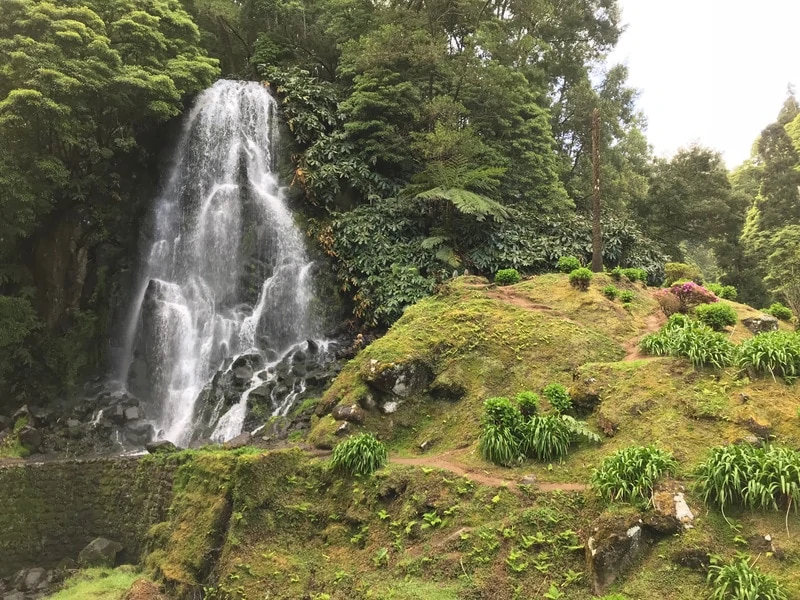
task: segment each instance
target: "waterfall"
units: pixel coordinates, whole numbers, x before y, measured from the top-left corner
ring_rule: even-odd
[[[287,205],[274,168],[278,134],[276,103],[264,86],[254,82],[220,81],[200,95],[186,119],[170,170],[153,208],[149,242],[144,243],[137,286],[132,296],[118,379],[129,384],[134,361],[146,365],[146,374],[138,383],[156,410],[155,424],[165,438],[185,446],[191,438],[199,394],[214,373],[242,353],[260,353],[267,349],[279,356],[317,333],[308,308],[311,297],[310,265],[301,234]],[[224,427],[215,437],[221,439],[241,432],[248,393],[218,419]]]

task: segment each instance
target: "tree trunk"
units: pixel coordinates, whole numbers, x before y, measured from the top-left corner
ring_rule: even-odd
[[[592,261],[591,268],[593,272],[603,272],[602,246],[602,237],[600,217],[601,213],[600,180],[600,118],[599,109],[595,108],[592,114],[592,148],[593,170],[593,216]]]

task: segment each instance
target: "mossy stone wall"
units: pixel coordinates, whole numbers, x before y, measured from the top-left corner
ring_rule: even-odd
[[[52,567],[65,558],[76,559],[81,549],[94,538],[101,536],[118,541],[124,546],[120,560],[136,563],[142,553],[148,528],[164,519],[172,498],[172,480],[177,467],[177,461],[152,458],[118,458],[77,460],[0,467],[0,577],[7,576],[24,567]]]

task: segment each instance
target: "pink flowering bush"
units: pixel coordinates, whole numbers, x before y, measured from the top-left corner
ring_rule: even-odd
[[[717,303],[718,299],[714,293],[702,286],[690,281],[684,283],[676,284],[660,293],[667,293],[671,294],[679,301],[679,312],[686,314],[698,305],[705,304]]]

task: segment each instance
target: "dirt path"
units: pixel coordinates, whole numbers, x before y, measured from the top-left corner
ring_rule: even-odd
[[[656,332],[663,326],[666,321],[665,315],[661,312],[657,312],[648,316],[645,320],[645,332],[629,340],[623,344],[626,354],[622,361],[632,361],[644,359],[652,357],[641,352],[639,348],[639,343],[644,336]]]
[[[506,487],[515,488],[519,485],[518,481],[495,476],[487,471],[474,467],[469,467],[449,460],[446,454],[413,458],[389,457],[389,463],[394,464],[442,469],[470,479],[483,485],[494,487]],[[544,492],[561,491],[570,492],[587,490],[588,486],[580,483],[560,483],[536,482],[535,488]]]

